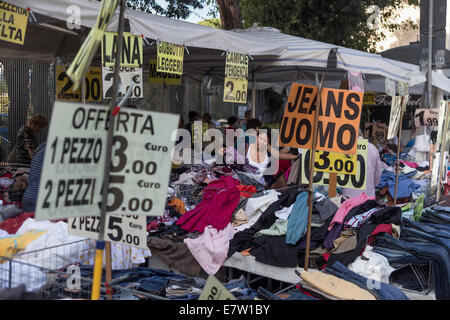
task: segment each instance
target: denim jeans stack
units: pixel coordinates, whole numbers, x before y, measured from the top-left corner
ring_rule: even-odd
[[[117,300],[130,299],[136,299],[138,298],[125,288],[129,288],[142,293],[139,297],[146,299],[145,293],[173,300],[198,300],[201,291],[206,283],[204,279],[195,277],[189,278],[164,270],[140,267],[122,270],[113,270],[112,275],[112,281],[114,290],[113,299]],[[244,277],[242,275],[241,278],[228,281],[224,286],[239,300],[252,300],[257,296],[257,292],[249,287]],[[91,290],[93,270],[92,266],[80,266],[80,275],[82,279],[80,291],[87,293]],[[178,294],[167,294],[169,285],[176,285],[179,292]],[[62,284],[67,278],[61,278],[57,280]],[[105,272],[101,281],[105,283]],[[193,291],[192,288],[198,289]],[[182,292],[185,288],[185,293]]]
[[[446,207],[435,207],[433,210],[427,209],[423,214],[421,222],[414,222],[404,219],[401,229],[401,235],[400,240],[385,234],[377,237],[374,251],[385,256],[393,267],[398,267],[410,264],[415,264],[431,262],[433,271],[433,278],[435,289],[436,298],[439,300],[450,300],[450,223],[445,223],[445,219],[450,219],[450,208]]]

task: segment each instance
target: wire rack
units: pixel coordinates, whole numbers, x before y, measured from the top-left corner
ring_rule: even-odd
[[[76,241],[33,251],[19,253],[11,257],[0,257],[0,290],[16,288],[24,284],[27,291],[35,294],[38,299],[46,300],[77,299],[91,299],[92,287],[92,265],[83,264],[87,257],[92,262],[95,255],[95,247],[94,242],[88,239]],[[100,289],[100,300],[121,300],[136,299],[151,300],[168,300],[167,298],[136,289],[130,283],[126,286],[120,284],[124,277],[113,278],[109,283],[105,282],[105,270],[103,270],[103,277]]]

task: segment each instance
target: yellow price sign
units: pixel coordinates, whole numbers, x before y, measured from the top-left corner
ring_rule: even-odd
[[[356,159],[357,159],[356,172],[354,175],[348,174],[337,174],[337,186],[339,187],[353,189],[366,190],[367,161],[368,147],[368,139],[358,139]],[[303,152],[302,157],[302,161],[301,178],[302,184],[309,184],[310,166],[310,157],[311,151],[308,149]],[[313,179],[313,184],[318,185],[329,185],[329,172],[317,171],[315,167]]]
[[[123,40],[120,67],[131,67],[138,68],[142,67],[143,59],[143,40],[141,36],[137,36],[127,32],[123,32]],[[114,67],[115,63],[115,58],[118,46],[118,34],[115,32],[106,32],[103,34],[102,49],[102,62],[103,66],[110,67]]]
[[[57,65],[56,68],[56,100],[67,101],[80,101],[81,97],[81,91],[80,87],[77,89],[74,88],[74,84],[68,76],[66,72],[67,72],[67,66]],[[89,67],[86,73],[85,78],[85,97],[86,101],[102,101],[102,86],[101,67]]]
[[[183,72],[184,50],[184,47],[180,45],[164,42],[159,42],[157,45],[157,72],[176,74],[181,75]]]
[[[243,103],[247,103],[247,94],[248,82],[246,78],[229,78],[225,77],[225,84],[223,102]]]
[[[168,73],[158,72],[157,69],[157,60],[155,59],[150,59],[150,62],[149,77],[148,81],[153,84],[179,85],[181,85],[181,75]]]
[[[28,9],[19,7],[3,1],[0,1],[0,39],[9,42],[22,45],[24,44],[28,20],[29,13]]]
[[[374,105],[375,103],[375,93],[373,92],[365,92],[363,98],[363,105]]]
[[[316,151],[315,160],[315,170],[325,172],[354,175],[357,173],[357,155],[349,155],[331,152],[320,151]]]

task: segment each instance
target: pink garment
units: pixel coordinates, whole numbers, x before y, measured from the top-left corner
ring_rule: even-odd
[[[186,238],[184,241],[187,245],[191,253],[206,273],[213,275],[216,274],[226,259],[229,247],[229,242],[234,236],[235,230],[229,223],[226,228],[220,231],[218,231],[211,226],[207,226],[202,234],[198,237],[194,239]]]
[[[335,214],[328,228],[328,232],[332,229],[335,224],[342,224],[345,217],[351,209],[360,205],[364,203],[369,200],[375,200],[375,197],[369,197],[364,193],[361,194],[353,198],[351,198],[343,202]]]
[[[418,164],[416,163],[408,162],[404,161],[400,161],[400,163],[402,163],[412,168],[418,168]]]
[[[380,159],[379,153],[376,147],[372,144],[368,142],[368,150],[366,172],[366,190],[352,189],[344,188],[342,194],[344,196],[351,198],[353,198],[363,193],[371,197],[375,197],[375,188],[380,182],[382,171],[382,163],[383,163]]]
[[[219,231],[225,228],[231,221],[231,217],[240,200],[240,192],[237,186],[241,183],[230,176],[223,176],[219,179],[211,182],[204,190],[202,201],[193,209],[185,213],[177,220],[176,224],[180,226],[184,230],[191,232],[199,231],[199,233],[203,233],[206,226],[210,225]]]

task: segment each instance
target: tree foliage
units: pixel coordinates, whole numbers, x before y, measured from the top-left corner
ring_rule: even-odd
[[[369,6],[376,5],[381,8],[380,17],[382,29],[389,31],[393,31],[409,27],[418,28],[411,19],[401,23],[392,22],[392,18],[399,18],[397,9],[409,5],[418,5],[419,0],[340,0],[328,1],[306,0],[240,0],[240,5],[245,27],[251,27],[255,22],[260,26],[270,26],[278,29],[285,33],[356,49],[374,52],[376,43],[385,38],[387,33],[376,29],[370,30],[366,23],[372,13],[368,13]]]
[[[188,18],[192,10],[199,9],[203,9],[203,4],[204,6],[206,0],[166,0],[162,1],[152,0],[127,0],[127,6],[133,9],[156,14],[163,15],[168,17],[180,19],[184,19]],[[163,3],[167,6],[163,6],[159,3]]]

